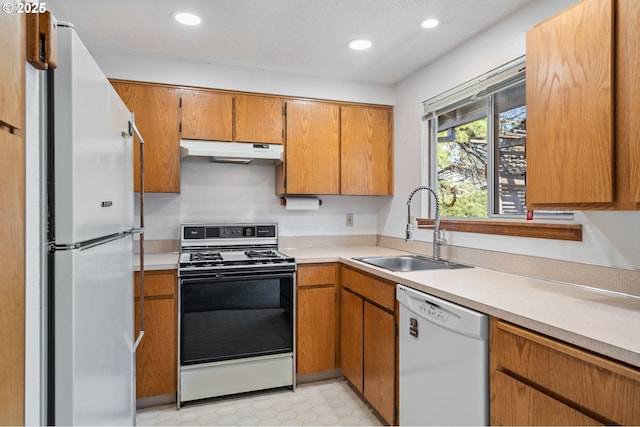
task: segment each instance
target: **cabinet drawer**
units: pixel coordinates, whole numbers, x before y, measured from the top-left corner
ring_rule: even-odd
[[[145,297],[166,296],[174,297],[176,293],[177,281],[176,271],[172,270],[161,270],[159,271],[145,271],[144,276],[144,283],[145,287],[144,292]],[[135,298],[140,298],[140,276],[139,272],[135,272],[134,279],[134,294]]]
[[[366,275],[347,268],[342,268],[342,286],[349,289],[378,304],[392,311],[395,311],[395,284],[376,279]]]
[[[337,271],[336,264],[312,264],[308,265],[298,265],[297,280],[297,286],[300,287],[307,286],[330,285],[335,285],[336,281],[336,273]]]
[[[566,404],[580,409],[584,413],[599,415],[598,420],[609,424],[613,423],[639,425],[640,420],[640,370],[628,366],[578,348],[495,319],[492,323],[491,350],[491,362],[492,372],[500,371],[518,379],[547,394],[561,396]]]
[[[593,419],[549,396],[499,371],[495,373],[493,385],[495,400],[502,403],[499,407],[493,406],[491,413],[491,425],[512,425],[516,426],[527,425],[570,425],[574,426],[589,425],[604,425]]]

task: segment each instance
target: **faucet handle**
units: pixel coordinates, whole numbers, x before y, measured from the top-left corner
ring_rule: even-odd
[[[414,242],[413,241],[413,228],[412,224],[408,223],[407,223],[405,239],[405,242],[410,243]]]

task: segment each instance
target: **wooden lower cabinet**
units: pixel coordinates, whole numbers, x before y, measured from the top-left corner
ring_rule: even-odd
[[[341,325],[340,366],[344,375],[352,384],[357,390],[363,393],[363,379],[364,327],[364,300],[357,295],[349,291],[342,289],[341,294]]]
[[[492,414],[493,420],[491,425],[570,425],[574,426],[593,425],[601,425],[603,424],[554,398],[500,371],[495,371],[492,378],[493,399],[501,404],[496,404]]]
[[[335,289],[337,264],[311,264],[298,266],[297,281],[297,325],[296,370],[299,375],[315,373],[336,369],[336,293]]]
[[[363,371],[364,381],[364,396],[383,418],[390,423],[394,423],[395,395],[395,368],[396,364],[395,351],[395,315],[386,311],[370,303],[364,301],[364,367]]]
[[[145,398],[176,393],[177,387],[177,300],[176,296],[177,282],[177,275],[175,270],[145,271],[145,279],[144,320],[145,334],[136,352],[136,398]],[[140,308],[139,295],[139,273],[135,273],[135,332],[139,329]]]
[[[380,280],[344,267],[342,271],[340,349],[340,366],[344,375],[386,422],[392,425],[397,421],[396,406],[397,348],[395,301],[389,299],[389,295],[394,294],[395,284]],[[391,308],[381,303],[388,302]]]
[[[607,424],[640,425],[640,370],[494,318],[491,319],[490,371],[490,412],[492,425],[598,425]]]

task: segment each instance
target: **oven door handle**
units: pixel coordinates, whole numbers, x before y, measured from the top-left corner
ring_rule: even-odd
[[[254,279],[273,279],[290,278],[294,277],[294,272],[289,272],[285,273],[262,273],[253,275],[249,275],[244,273],[227,275],[229,273],[220,273],[206,277],[196,278],[181,278],[181,284],[198,284],[209,283],[213,281],[231,280]]]

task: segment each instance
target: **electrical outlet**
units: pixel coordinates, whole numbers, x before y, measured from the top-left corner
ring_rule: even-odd
[[[353,227],[354,223],[354,214],[352,213],[347,213],[346,216],[346,226],[349,227]]]
[[[416,226],[417,226],[417,221],[415,216],[411,215],[410,218],[410,224]]]

